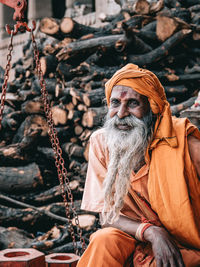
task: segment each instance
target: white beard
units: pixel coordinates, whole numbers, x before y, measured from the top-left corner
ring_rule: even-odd
[[[145,153],[149,142],[152,135],[152,112],[151,112],[142,119],[139,119],[134,116],[130,116],[120,119],[116,116],[110,118],[108,113],[104,126],[106,142],[108,147],[109,153],[109,161],[107,174],[104,181],[104,206],[102,214],[103,224],[107,222],[113,224],[119,217],[120,210],[123,206],[124,202],[124,198],[128,192],[130,184],[130,179],[131,171],[134,170],[136,171],[140,169],[145,162],[144,159]],[[131,126],[131,130],[120,130],[115,126],[119,124],[123,124]]]

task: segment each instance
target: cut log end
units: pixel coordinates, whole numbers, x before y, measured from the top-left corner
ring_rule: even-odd
[[[60,24],[60,28],[63,33],[68,33],[72,32],[72,31],[74,27],[74,23],[72,19],[68,17],[64,17],[66,18],[63,18]]]
[[[51,18],[44,18],[40,23],[40,31],[47,34],[54,34],[58,32],[59,28],[59,26],[55,19]]]

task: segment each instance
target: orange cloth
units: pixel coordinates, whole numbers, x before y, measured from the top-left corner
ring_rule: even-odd
[[[123,267],[130,267],[133,260],[133,267],[156,267],[156,263],[152,251],[151,247],[149,243],[139,243],[131,236],[115,228],[109,227],[107,228],[101,229],[91,235],[90,239],[90,243],[87,249],[82,256],[78,262],[77,267]],[[190,250],[184,248],[180,248],[181,253],[186,267],[200,267],[200,251]]]

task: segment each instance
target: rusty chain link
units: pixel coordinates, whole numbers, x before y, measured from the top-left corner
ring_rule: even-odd
[[[11,67],[12,54],[13,46],[13,29],[11,32],[11,36],[10,43],[8,47],[9,52],[7,56],[7,62],[4,75],[4,82],[2,86],[1,100],[0,113],[0,131],[2,126],[1,124],[3,113],[5,101],[7,86],[9,78],[9,74]]]
[[[50,103],[48,97],[48,93],[46,89],[46,84],[43,75],[39,58],[39,54],[37,44],[32,30],[31,35],[33,48],[34,52],[34,57],[36,65],[36,69],[40,83],[43,102],[44,104],[44,109],[49,129],[49,133],[50,139],[55,156],[55,163],[57,170],[58,176],[60,183],[61,190],[64,203],[66,216],[68,220],[68,225],[69,229],[72,239],[75,252],[77,255],[79,254],[77,244],[75,238],[75,233],[73,227],[72,220],[70,216],[70,208],[71,208],[77,229],[77,233],[79,237],[82,248],[83,253],[85,249],[85,241],[82,235],[82,229],[80,228],[79,219],[76,211],[74,206],[73,197],[70,187],[69,182],[70,182],[67,176],[67,171],[64,165],[65,164],[57,135],[56,129],[55,129],[52,117],[52,112],[50,108]],[[70,202],[70,207],[68,202],[67,197]],[[67,196],[66,195],[65,189],[67,192]]]

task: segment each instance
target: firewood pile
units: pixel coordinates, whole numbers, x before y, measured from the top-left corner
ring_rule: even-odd
[[[193,105],[199,90],[200,72],[200,6],[198,0],[162,0],[150,3],[145,0],[138,0],[133,6],[125,7],[121,0],[122,10],[117,16],[101,16],[107,24],[98,28],[81,25],[70,18],[57,19],[45,18],[40,22],[40,31],[46,34],[45,38],[38,40],[38,44],[41,67],[44,74],[54,122],[62,150],[74,199],[74,204],[79,215],[80,223],[87,244],[90,234],[99,227],[97,214],[81,211],[80,207],[87,167],[89,143],[89,138],[92,132],[102,125],[107,109],[104,102],[104,84],[119,68],[128,63],[133,63],[153,71],[164,85],[167,97],[174,115],[179,116],[181,111]],[[72,241],[67,226],[67,221],[54,160],[54,153],[48,135],[48,125],[44,114],[39,81],[36,75],[32,44],[29,42],[23,47],[24,57],[14,63],[15,79],[9,82],[6,98],[0,138],[0,249],[15,247],[33,247],[46,253],[59,252],[73,252]],[[4,70],[0,68],[0,83],[3,83]]]

